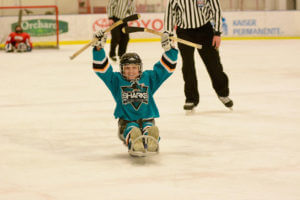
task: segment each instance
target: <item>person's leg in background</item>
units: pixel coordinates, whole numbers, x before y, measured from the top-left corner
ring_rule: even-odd
[[[121,31],[120,27],[117,27],[112,30],[111,31],[111,40],[109,56],[113,61],[117,61],[116,54],[116,49],[120,42],[121,38]],[[114,18],[114,22],[118,21],[120,19]]]
[[[202,50],[198,50],[199,53],[205,65],[211,80],[213,87],[221,102],[227,107],[232,108],[233,104],[232,100],[228,97],[229,95],[229,82],[228,77],[224,71],[223,72],[223,67],[220,60],[219,52],[212,46],[203,46]]]
[[[120,59],[122,55],[126,53],[129,40],[129,35],[128,33],[124,33],[122,32],[122,28],[127,26],[129,25],[125,24],[121,26],[120,27],[121,30],[120,35],[120,39],[119,44],[118,55]]]

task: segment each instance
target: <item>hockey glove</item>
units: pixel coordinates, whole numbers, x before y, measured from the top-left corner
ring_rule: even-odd
[[[29,42],[28,39],[26,40],[27,52],[30,52],[32,49],[32,47],[31,47]]]
[[[13,52],[14,50],[14,48],[12,44],[10,43],[9,43],[5,45],[5,51],[8,52]]]
[[[107,34],[102,30],[97,31],[94,35],[94,38],[98,39],[92,44],[92,46],[97,47],[104,48],[104,47],[106,43],[107,38]]]
[[[33,49],[29,46],[27,46],[27,52],[33,51],[31,50]]]
[[[162,35],[161,38],[161,42],[162,48],[166,51],[168,51],[173,47],[172,42],[170,38],[170,37],[173,35],[165,31]]]

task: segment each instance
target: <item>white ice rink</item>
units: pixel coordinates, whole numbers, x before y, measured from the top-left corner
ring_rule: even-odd
[[[182,108],[184,99],[180,57],[175,73],[158,91],[155,96],[161,117],[156,121],[162,137],[159,156],[147,158],[132,158],[117,137],[117,121],[113,118],[114,104],[112,96],[99,78],[92,71],[92,61],[91,48],[72,60],[68,58],[82,46],[61,46],[60,50],[35,50],[31,53],[13,54],[0,53],[0,200],[155,200],[300,200],[300,40],[251,40],[249,41],[222,41],[221,57],[224,68],[230,79],[231,96],[235,103],[233,111],[226,109],[217,98],[212,88],[206,71],[198,55],[196,61],[201,102],[193,115],[186,115]],[[152,43],[129,43],[129,50],[140,54],[144,62],[144,68],[149,70],[160,57],[162,52],[159,41]],[[119,70],[116,64],[113,69]]]

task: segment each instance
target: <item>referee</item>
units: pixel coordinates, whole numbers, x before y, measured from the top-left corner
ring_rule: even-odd
[[[218,49],[220,45],[221,41],[222,18],[219,0],[169,0],[167,6],[164,18],[164,30],[171,34],[175,26],[177,26],[176,33],[178,37],[202,45],[202,49],[197,49],[197,50],[205,65],[210,77],[214,89],[220,100],[226,107],[231,108],[233,105],[233,101],[228,97],[229,93],[228,78],[224,71],[221,63]],[[178,44],[182,59],[182,70],[184,81],[184,90],[186,99],[184,106],[184,110],[191,110],[199,104],[199,96],[196,72],[195,68],[194,53],[195,48],[179,43]]]
[[[135,7],[135,1],[133,0],[109,0],[107,7],[107,11],[109,20],[109,25],[111,25],[119,20],[124,18],[135,13],[136,8]],[[111,31],[111,42],[109,56],[113,61],[117,61],[116,50],[118,45],[118,54],[119,58],[125,53],[126,53],[127,46],[129,41],[129,35],[122,32],[122,28],[128,25],[125,23],[115,28]]]

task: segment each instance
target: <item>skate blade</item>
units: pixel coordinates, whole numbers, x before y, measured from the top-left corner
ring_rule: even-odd
[[[190,109],[192,110],[185,110],[185,114],[187,115],[191,115],[195,113],[195,109]]]
[[[147,157],[146,152],[136,151],[129,150],[128,152],[130,156],[135,157],[146,157],[146,155]]]
[[[148,157],[153,156],[158,154],[158,152],[150,152],[146,151],[146,152],[135,151],[131,151],[129,150],[128,152],[130,156],[135,157]]]

